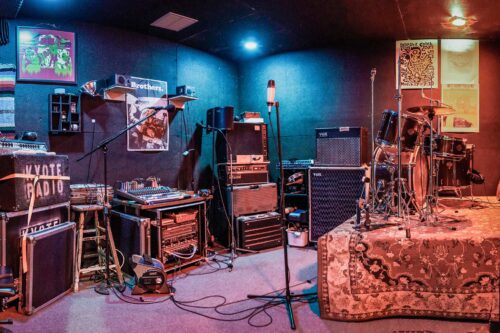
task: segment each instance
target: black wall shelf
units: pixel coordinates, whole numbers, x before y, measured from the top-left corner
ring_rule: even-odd
[[[76,95],[70,94],[49,94],[49,134],[81,133],[81,131],[80,97]]]

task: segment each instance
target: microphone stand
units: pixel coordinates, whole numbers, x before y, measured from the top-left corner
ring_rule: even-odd
[[[93,149],[75,161],[79,162],[88,156],[92,156],[96,151],[101,150],[104,157],[103,169],[104,183],[104,194],[103,211],[105,227],[106,246],[105,257],[105,281],[95,288],[96,292],[103,295],[110,295],[109,288],[111,288],[110,273],[110,255],[109,224],[109,203],[107,189],[108,180],[107,159],[109,148],[108,150],[108,145],[129,130],[137,126],[146,120],[154,116],[162,109],[159,108],[154,110],[151,114],[127,126],[115,134],[103,140]],[[118,272],[119,268],[119,263],[115,263]],[[120,281],[120,289],[123,285],[123,281]]]
[[[285,295],[271,296],[273,295],[255,295],[251,294],[247,295],[247,298],[252,299],[259,299],[280,300],[285,304],[287,311],[291,329],[296,329],[296,327],[292,305],[293,299],[302,298],[309,296],[318,295],[316,293],[292,294],[290,290],[290,279],[288,257],[288,240],[286,228],[286,222],[284,202],[284,172],[282,154],[282,149],[280,125],[279,107],[279,103],[277,100],[274,104],[276,109],[277,132],[278,144],[278,156],[280,168],[280,176],[281,180],[280,185],[280,200],[279,204],[280,210],[280,217],[282,224],[282,237],[285,271]]]
[[[371,178],[370,185],[370,189],[369,193],[373,194],[372,195],[371,202],[371,209],[375,209],[375,196],[377,195],[376,190],[376,185],[375,174],[376,176],[374,156],[375,150],[374,144],[375,140],[374,129],[374,84],[376,72],[376,68],[372,68],[370,80],[371,80],[371,160],[370,164],[371,168],[370,176]],[[370,200],[370,198],[367,199]]]

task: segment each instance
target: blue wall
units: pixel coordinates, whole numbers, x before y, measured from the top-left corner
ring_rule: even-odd
[[[136,177],[159,176],[166,185],[186,187],[191,179],[191,163],[198,163],[201,169],[205,168],[206,162],[190,155],[191,161],[183,157],[182,153],[188,145],[200,141],[194,139],[196,121],[204,120],[207,108],[220,105],[237,105],[237,69],[235,65],[208,54],[161,39],[127,31],[91,24],[78,23],[72,24],[63,23],[56,26],[57,29],[75,31],[77,35],[77,74],[78,86],[64,86],[67,92],[76,93],[80,85],[90,80],[108,78],[112,73],[117,73],[167,81],[169,93],[174,93],[177,85],[185,84],[195,86],[200,100],[189,103],[189,109],[172,115],[169,152],[152,153],[126,152],[126,136],[122,137],[110,145],[110,184],[117,180],[128,180]],[[61,85],[24,83],[18,82],[16,86],[16,131],[33,130],[38,132],[40,140],[50,141],[51,150],[70,156],[72,183],[85,182],[87,177],[88,160],[76,164],[76,159],[91,148],[93,126],[90,119],[96,119],[96,128],[95,139],[96,143],[122,128],[126,125],[125,106],[123,102],[105,102],[100,99],[82,95],[81,108],[83,119],[83,132],[79,134],[48,137],[48,94]],[[32,26],[39,25],[39,21],[12,20],[10,24],[11,41],[8,45],[0,47],[0,63],[15,63],[15,38],[17,25]],[[99,154],[93,158],[89,176],[95,181],[102,181],[101,170],[103,157]]]

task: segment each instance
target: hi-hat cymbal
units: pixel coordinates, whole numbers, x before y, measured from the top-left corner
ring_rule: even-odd
[[[450,107],[437,106],[433,106],[427,105],[428,106],[423,106],[411,107],[407,109],[408,112],[413,113],[417,113],[428,112],[432,110],[433,110],[435,115],[440,116],[450,115],[455,113],[455,110]]]

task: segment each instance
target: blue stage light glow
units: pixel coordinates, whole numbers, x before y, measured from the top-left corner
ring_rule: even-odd
[[[245,49],[250,50],[254,50],[258,48],[258,43],[256,41],[250,40],[252,41],[247,41],[243,44]]]

